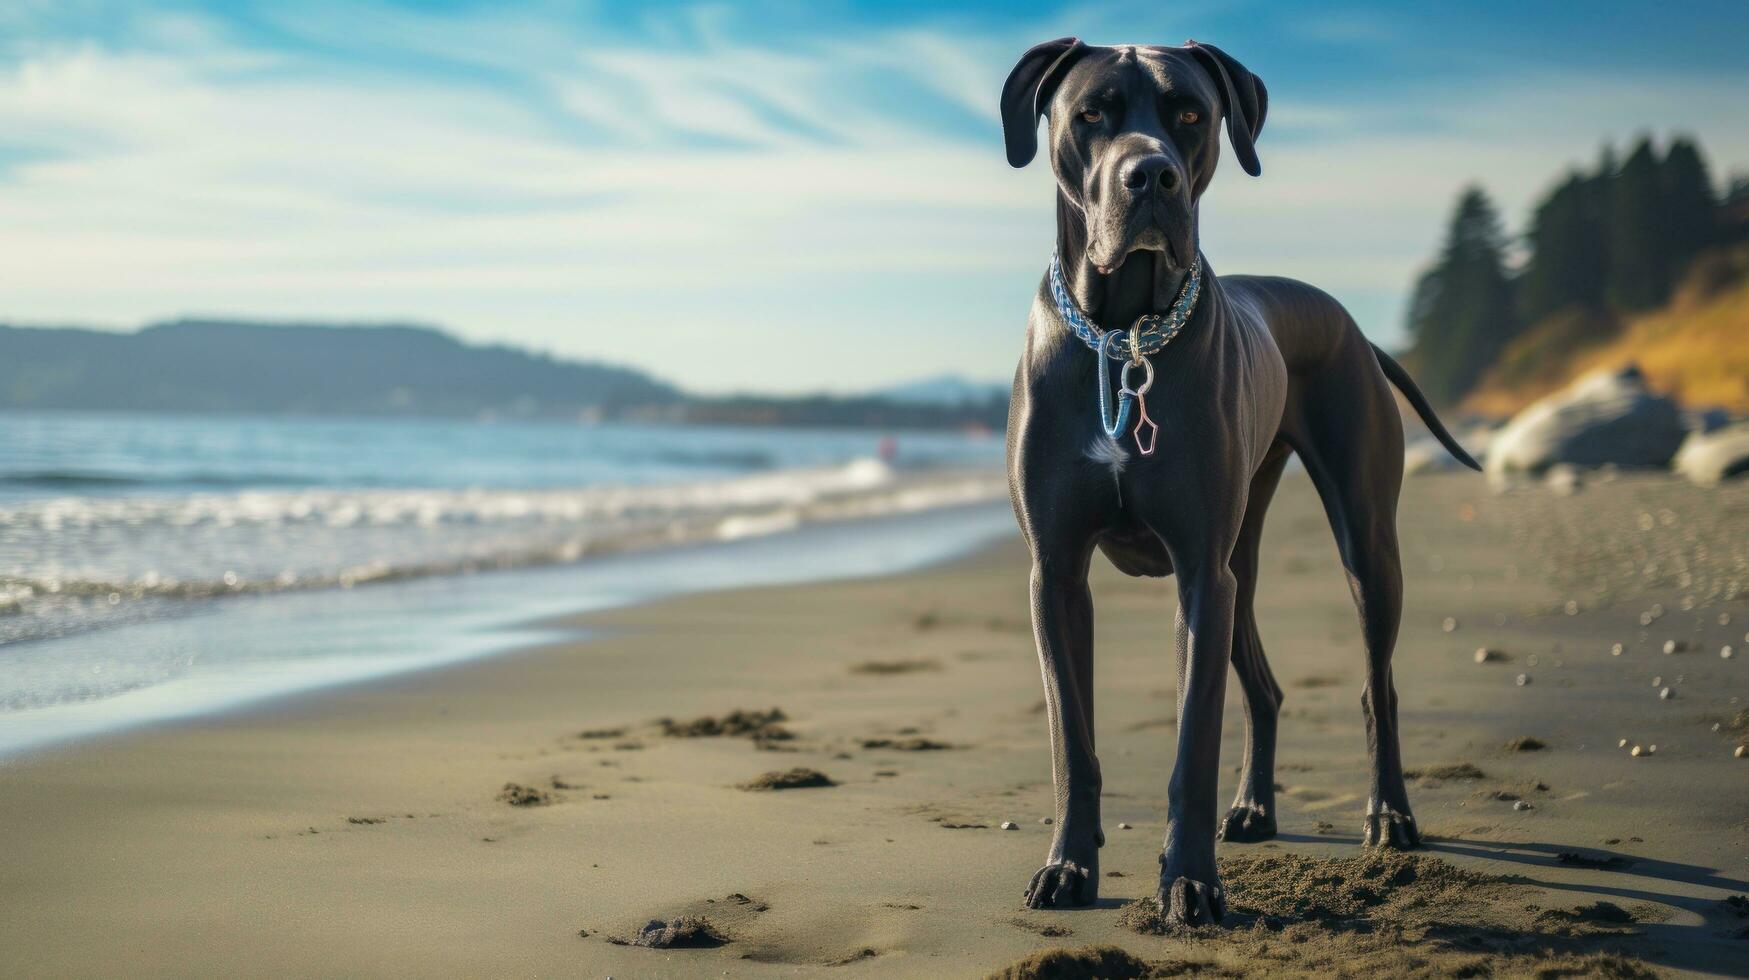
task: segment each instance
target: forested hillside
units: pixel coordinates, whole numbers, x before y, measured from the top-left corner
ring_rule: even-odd
[[[1644,138],[1622,160],[1607,146],[1595,168],[1568,173],[1536,204],[1521,237],[1512,238],[1482,187],[1469,187],[1460,195],[1439,257],[1417,282],[1407,321],[1413,347],[1405,356],[1429,396],[1439,403],[1507,413],[1589,367],[1659,351],[1659,370],[1647,369],[1652,382],[1698,403],[1749,408],[1749,375],[1741,371],[1744,335],[1739,331],[1749,317],[1740,283],[1749,269],[1739,245],[1749,240],[1749,183],[1739,177],[1722,196],[1716,191],[1698,143],[1678,137],[1662,152]]]

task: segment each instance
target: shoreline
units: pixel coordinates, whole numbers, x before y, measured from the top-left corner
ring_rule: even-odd
[[[589,561],[375,585],[355,591],[335,590],[225,599],[225,606],[176,617],[38,641],[10,653],[50,661],[87,660],[101,664],[103,649],[149,644],[172,650],[191,649],[189,667],[200,653],[229,644],[252,648],[252,657],[269,661],[269,669],[228,668],[216,676],[172,678],[115,695],[0,714],[0,767],[26,753],[156,726],[257,709],[284,698],[315,696],[356,685],[508,654],[559,640],[552,627],[593,613],[728,588],[779,585],[901,573],[959,557],[989,543],[1002,519],[1012,523],[1005,502],[964,503],[802,524],[785,530],[603,555]],[[348,650],[304,666],[296,662],[324,643]],[[322,620],[320,630],[307,625],[305,618]]]
[[[271,974],[729,976],[981,976],[1040,948],[1110,942],[1155,963],[1176,959],[1311,975],[1373,962],[1366,932],[1297,923],[1294,943],[1273,943],[1255,926],[1181,936],[1141,936],[1119,925],[1117,906],[1151,892],[1172,742],[1171,581],[1127,579],[1098,562],[1093,587],[1099,618],[1098,724],[1106,787],[1101,905],[1088,910],[1026,912],[1018,897],[1049,843],[1050,775],[1019,543],[1011,536],[962,558],[895,575],[709,592],[546,621],[590,636],[49,751],[0,766],[0,822],[15,855],[0,875],[0,939],[19,975]],[[1740,708],[1749,677],[1710,646],[1749,627],[1741,600],[1680,611],[1681,592],[1658,585],[1565,615],[1566,590],[1532,569],[1533,551],[1567,560],[1521,530],[1545,519],[1545,497],[1488,494],[1481,481],[1454,474],[1408,480],[1402,508],[1408,601],[1397,660],[1407,763],[1424,771],[1410,792],[1434,859],[1487,879],[1485,907],[1457,891],[1429,907],[1479,922],[1416,924],[1392,946],[1435,965],[1488,956],[1509,976],[1545,946],[1563,957],[1621,955],[1681,974],[1740,975],[1742,944],[1719,900],[1749,890],[1749,825],[1740,798],[1749,767],[1707,720]],[[1220,845],[1222,861],[1353,858],[1365,791],[1357,628],[1321,509],[1305,478],[1289,476],[1271,514],[1258,619],[1283,689],[1280,839],[1261,845]],[[1749,493],[1709,494],[1676,483],[1622,480],[1563,504],[1610,517],[1668,507],[1679,530],[1693,506],[1742,507]],[[791,740],[670,736],[658,722],[777,707]],[[717,949],[645,949],[609,942],[681,913],[708,917],[730,941]],[[1633,922],[1608,933],[1550,926],[1523,907],[1560,913],[1599,900],[1622,906]],[[747,793],[738,785],[795,766],[823,771],[834,787]],[[1231,792],[1242,718],[1230,683],[1221,789]],[[546,805],[514,806],[497,799],[507,782],[549,795]],[[1656,755],[1633,759],[1614,745],[1622,735],[1660,745]],[[1641,674],[1681,674],[1668,701]],[[1647,630],[1631,624],[1654,601],[1669,611]],[[1671,657],[1658,649],[1667,633],[1697,645]],[[1535,753],[1502,747],[1527,735],[1547,745]],[[1507,661],[1476,664],[1476,647],[1498,648]],[[1425,775],[1464,762],[1481,776]],[[1259,898],[1255,882],[1230,896],[1237,907]]]

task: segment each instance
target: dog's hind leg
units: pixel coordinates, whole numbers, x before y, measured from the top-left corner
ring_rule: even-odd
[[[1367,664],[1362,700],[1371,766],[1371,782],[1363,842],[1367,846],[1404,849],[1419,847],[1420,835],[1409,806],[1402,768],[1397,705],[1391,662],[1401,618],[1403,590],[1395,512],[1402,479],[1403,438],[1400,418],[1385,381],[1373,362],[1354,358],[1352,373],[1322,378],[1301,404],[1317,405],[1321,411],[1300,416],[1305,431],[1293,441],[1323,499],[1360,617]]]
[[[1087,578],[1093,544],[1088,540],[1077,547],[1042,548],[1035,557],[1031,581],[1032,617],[1044,683],[1051,742],[1056,809],[1053,841],[1044,866],[1033,877],[1024,895],[1029,907],[1042,908],[1088,905],[1096,901],[1098,889],[1098,851],[1103,842],[1100,820],[1101,777],[1093,738],[1093,609]]]
[[[1257,842],[1275,837],[1277,828],[1274,788],[1274,765],[1278,714],[1283,695],[1267,663],[1253,608],[1259,568],[1259,551],[1265,514],[1291,452],[1285,444],[1276,444],[1252,481],[1245,517],[1230,564],[1237,583],[1233,640],[1232,663],[1243,687],[1246,724],[1243,769],[1236,798],[1218,830],[1217,839],[1236,842]]]
[[[1398,699],[1393,680],[1391,662],[1401,617],[1402,579],[1394,517],[1395,493],[1385,515],[1356,516],[1355,522],[1367,521],[1368,526],[1349,530],[1350,545],[1343,549],[1352,592],[1360,614],[1367,659],[1367,678],[1362,697],[1371,767],[1371,784],[1363,840],[1364,845],[1408,850],[1420,846],[1420,835],[1408,801],[1402,767],[1398,720]]]

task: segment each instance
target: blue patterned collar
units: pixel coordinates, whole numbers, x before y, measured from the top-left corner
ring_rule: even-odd
[[[1106,340],[1106,331],[1094,324],[1083,314],[1068,290],[1059,255],[1053,251],[1049,272],[1049,286],[1057,311],[1073,332],[1089,347],[1097,352],[1102,351],[1112,359],[1129,361],[1158,352],[1181,332],[1194,310],[1201,292],[1201,263],[1199,254],[1170,309],[1165,314],[1147,314],[1139,318],[1131,329]]]

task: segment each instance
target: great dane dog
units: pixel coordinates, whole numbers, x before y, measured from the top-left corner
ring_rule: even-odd
[[[1050,162],[1056,178],[1058,292],[1048,274],[1031,307],[1026,345],[1013,385],[1007,452],[1013,506],[1032,555],[1031,610],[1046,695],[1056,799],[1053,842],[1025,894],[1030,907],[1085,906],[1097,898],[1101,780],[1094,735],[1093,610],[1087,575],[1095,546],[1127,575],[1178,575],[1177,655],[1178,729],[1157,895],[1170,922],[1192,924],[1220,922],[1226,906],[1215,860],[1215,840],[1261,841],[1277,832],[1273,771],[1280,690],[1266,663],[1253,610],[1263,516],[1290,454],[1298,454],[1324,502],[1363,628],[1367,674],[1361,698],[1372,766],[1363,840],[1370,847],[1414,848],[1420,844],[1402,773],[1391,661],[1403,599],[1395,512],[1402,478],[1404,439],[1393,383],[1453,456],[1474,468],[1402,368],[1367,340],[1341,305],[1321,290],[1286,278],[1214,275],[1199,249],[1199,200],[1217,169],[1220,120],[1243,169],[1261,174],[1254,146],[1268,110],[1265,84],[1232,57],[1212,45],[1097,47],[1067,37],[1037,45],[1023,55],[1003,86],[1001,109],[1008,161],[1022,168],[1036,155],[1039,116],[1048,116]],[[1093,329],[1129,337],[1132,325],[1183,307],[1186,294],[1196,301],[1172,342],[1129,367],[1074,331],[1067,301]],[[1236,799],[1222,820],[1216,795],[1225,677],[1230,662],[1243,686],[1246,722],[1244,761]],[[1098,385],[1146,390],[1135,430],[1109,436]],[[1151,387],[1137,380],[1145,366],[1155,379]],[[1201,294],[1187,282],[1197,268]]]

